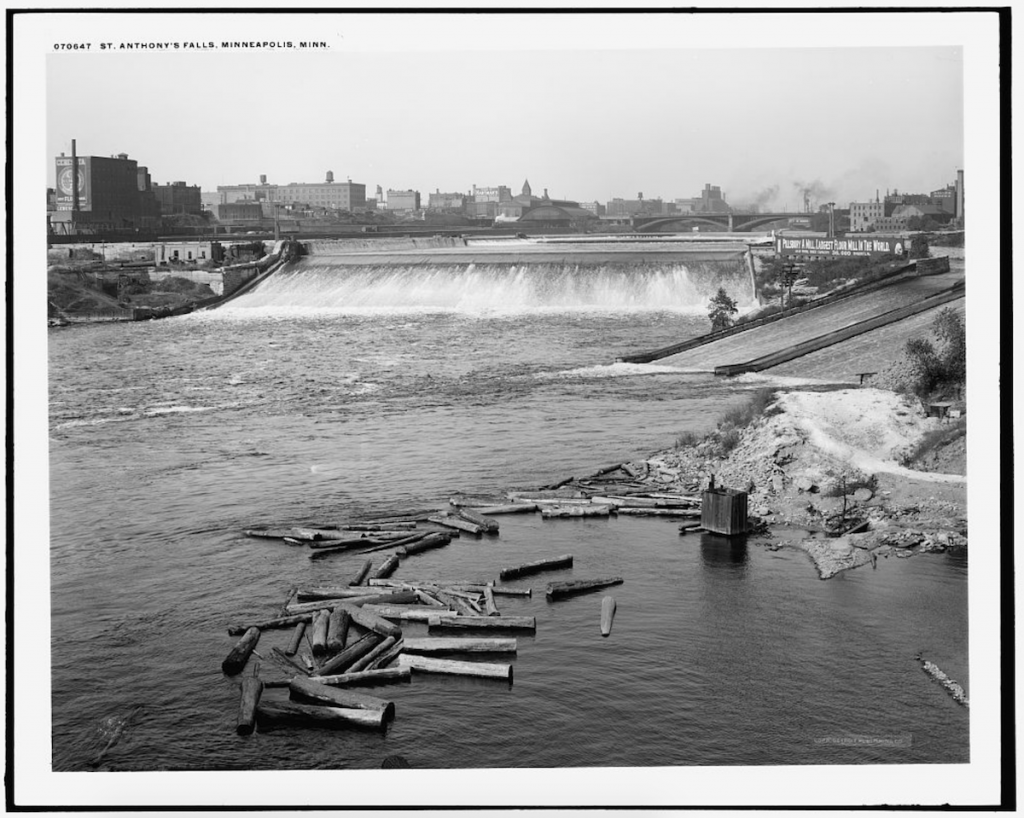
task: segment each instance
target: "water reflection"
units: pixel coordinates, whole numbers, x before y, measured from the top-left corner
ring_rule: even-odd
[[[702,533],[700,544],[701,557],[704,565],[711,568],[727,567],[731,569],[744,569],[748,561],[747,536],[743,535],[730,537],[708,533]]]

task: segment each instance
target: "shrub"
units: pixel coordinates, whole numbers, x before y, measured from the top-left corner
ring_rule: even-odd
[[[703,441],[704,437],[692,431],[685,431],[678,435],[675,442],[675,448],[678,449],[692,447]]]
[[[724,287],[720,287],[717,293],[709,302],[709,318],[711,322],[713,332],[728,328],[732,323],[732,316],[739,312],[736,303],[726,292]]]

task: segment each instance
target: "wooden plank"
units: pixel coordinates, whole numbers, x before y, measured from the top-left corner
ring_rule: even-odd
[[[496,606],[492,589],[490,587],[486,587],[484,592],[485,606],[486,610],[485,612],[487,616],[498,616],[499,612]]]
[[[506,679],[511,683],[513,675],[512,666],[508,664],[500,664],[480,663],[438,659],[422,656],[402,654],[399,661],[403,667],[408,667],[417,672],[471,676],[485,678],[493,678]]]
[[[518,503],[476,507],[475,510],[482,515],[498,515],[524,513],[535,512],[538,508],[537,503],[529,503],[524,502]]]
[[[611,509],[607,506],[581,506],[554,506],[541,509],[542,518],[548,519],[555,518],[596,517],[608,517]]]

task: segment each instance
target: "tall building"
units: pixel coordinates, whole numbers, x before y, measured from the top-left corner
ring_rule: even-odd
[[[261,175],[259,183],[250,183],[235,185],[218,186],[217,190],[220,195],[220,205],[242,201],[266,201],[284,205],[297,204],[317,206],[325,208],[351,211],[366,209],[366,184],[347,182],[334,182],[334,173],[328,170],[324,183],[290,183],[286,185],[268,184],[266,175]]]
[[[420,210],[420,192],[412,190],[395,190],[389,189],[387,193],[387,209],[390,211],[413,211]]]
[[[198,215],[202,212],[202,194],[199,186],[189,186],[183,181],[176,181],[166,185],[152,185],[151,190],[160,207],[161,216],[185,214]]]
[[[106,230],[115,231],[138,230],[155,226],[155,215],[147,205],[140,189],[140,181],[145,184],[145,167],[141,181],[138,164],[124,153],[109,157],[78,156],[73,139],[72,157],[62,155],[55,158],[56,182],[55,210],[51,215],[51,223],[57,232],[97,231]]]
[[[862,232],[870,230],[882,219],[886,216],[886,205],[877,199],[875,201],[859,202],[851,202],[849,206],[850,212],[850,231],[855,232]]]
[[[509,187],[500,185],[492,187],[479,187],[473,184],[472,198],[474,202],[479,203],[494,202],[498,203],[510,201],[513,198]]]
[[[465,194],[461,193],[441,193],[438,188],[436,192],[429,195],[428,209],[437,211],[456,212],[462,212],[465,206],[466,200]]]

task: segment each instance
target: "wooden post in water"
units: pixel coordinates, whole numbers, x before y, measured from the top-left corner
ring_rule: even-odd
[[[710,532],[727,536],[739,535],[747,533],[747,492],[731,489],[710,487],[702,493],[701,516],[701,527]]]

